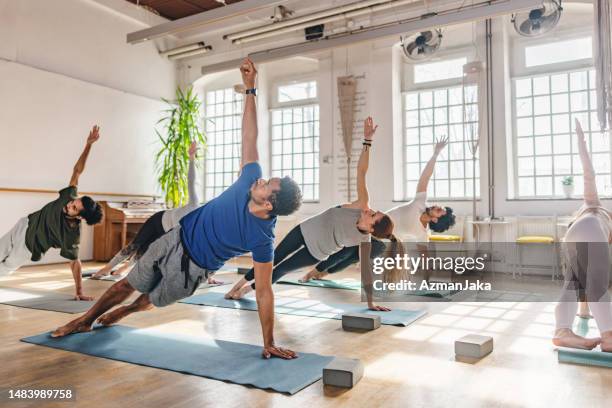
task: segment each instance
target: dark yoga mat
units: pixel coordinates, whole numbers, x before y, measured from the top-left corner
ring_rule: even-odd
[[[612,368],[612,352],[603,352],[599,350],[583,350],[568,348],[558,348],[558,361],[561,363],[568,363],[593,366],[597,366],[609,368]]]
[[[285,297],[275,297],[275,313],[286,314],[333,319],[341,319],[342,314],[347,313],[364,313],[377,315],[381,316],[382,324],[400,326],[407,326],[426,314],[425,310],[420,309],[412,310],[393,309],[392,311],[388,312],[371,311],[359,304],[327,304],[316,300],[308,299]],[[225,299],[223,293],[217,292],[209,292],[200,294],[181,300],[180,303],[256,311],[257,305],[255,300],[250,298],[242,299],[238,301]]]
[[[73,300],[73,295],[53,292],[40,292],[17,289],[0,288],[0,304],[4,304],[14,306],[26,308],[43,310],[67,313],[82,313],[88,310],[96,301],[77,301]]]
[[[129,363],[158,368],[256,387],[290,394],[294,394],[322,378],[322,370],[334,357],[299,352],[299,358],[291,360],[283,360],[279,358],[263,359],[261,356],[262,346],[209,339],[201,337],[178,334],[174,335],[149,329],[139,329],[118,325],[104,328],[99,327],[89,333],[79,333],[56,339],[50,337],[50,332],[22,339],[25,342]]]

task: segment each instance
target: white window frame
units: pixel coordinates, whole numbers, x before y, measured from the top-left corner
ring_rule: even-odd
[[[517,38],[512,41],[512,54],[513,61],[510,80],[511,104],[512,151],[507,153],[512,155],[512,174],[508,178],[513,186],[513,195],[512,200],[524,201],[539,200],[558,200],[566,198],[555,194],[555,187],[553,183],[552,195],[545,196],[536,194],[528,196],[521,196],[519,191],[518,144],[516,93],[516,81],[521,79],[534,78],[540,76],[552,76],[556,74],[570,74],[574,72],[589,71],[594,69],[594,63],[593,58],[581,59],[531,67],[525,66],[525,47],[542,45],[553,42],[589,37],[593,40],[593,32],[586,30],[567,30],[551,35],[533,39]],[[570,159],[576,154],[571,137],[571,149],[569,155]],[[592,135],[587,140],[589,151],[591,138],[595,135],[596,131],[584,131]],[[589,95],[587,115],[591,110],[591,101]],[[552,182],[555,183],[555,171],[553,163]],[[573,126],[570,122],[570,135],[574,135]],[[553,148],[551,155],[553,162],[556,156]],[[600,197],[609,198],[600,191]],[[612,146],[612,134],[609,134],[610,139],[610,146]],[[610,153],[610,161],[612,164],[612,147]],[[587,93],[590,94],[590,89],[586,89]],[[567,115],[572,115],[570,110]],[[568,93],[572,92],[568,88]],[[534,117],[533,112],[530,117]],[[571,166],[573,171],[573,162]]]
[[[319,203],[321,199],[320,161],[321,157],[320,144],[320,111],[319,94],[320,96],[319,82],[315,73],[311,74],[296,75],[278,80],[273,82],[270,87],[271,90],[269,100],[269,132],[270,172],[272,174],[274,170],[273,163],[273,112],[285,109],[315,106],[319,107],[319,127],[318,132],[319,134],[318,159],[315,163],[316,169],[319,173],[318,181],[314,184],[318,191],[315,195],[319,199],[304,199],[303,202],[308,203]],[[304,82],[315,82],[317,87],[317,98],[307,98],[295,101],[279,102],[278,97],[278,93],[279,87]]]
[[[204,110],[203,120],[204,122],[204,128],[206,131],[206,124],[209,119],[206,114],[207,104],[207,94],[211,92],[224,91],[231,88],[233,92],[233,86],[218,86],[213,88],[206,88],[203,90]],[[208,173],[207,168],[205,162],[204,171],[203,184],[205,201],[209,201],[219,196],[215,194],[215,197],[208,197],[207,192],[208,184],[207,186]],[[238,169],[233,177],[234,182],[238,176],[238,171],[241,169]],[[207,152],[205,155],[205,160],[208,160]],[[244,98],[242,103],[244,104]],[[239,152],[240,157],[241,152]],[[238,122],[241,123],[241,120]]]
[[[406,166],[407,162],[406,153],[406,123],[405,116],[406,112],[405,99],[406,93],[411,93],[425,91],[432,91],[460,86],[463,84],[463,76],[449,79],[417,83],[414,82],[414,66],[422,62],[410,62],[403,56],[401,69],[402,75],[401,106],[401,129],[402,133],[401,140],[401,156],[402,160],[401,169],[401,187],[402,195],[399,201],[409,201],[413,199],[416,191],[406,191]],[[470,63],[476,59],[475,51],[473,47],[462,47],[441,52],[432,60],[423,61],[423,63],[435,62],[438,60],[448,60],[462,58],[466,58],[466,63]],[[482,196],[482,189],[480,185],[482,178],[482,173],[481,168],[483,164],[480,158],[480,153],[481,149],[479,146],[478,153],[477,170],[478,174],[476,181],[479,190],[476,200],[480,200]],[[430,197],[433,199],[448,202],[472,202],[473,198],[470,196],[453,198],[455,197],[450,197],[450,190],[449,197]],[[471,165],[471,159],[466,159],[464,163]],[[463,178],[468,181],[468,176]],[[434,182],[433,177],[430,183]],[[447,154],[449,154],[447,145]]]

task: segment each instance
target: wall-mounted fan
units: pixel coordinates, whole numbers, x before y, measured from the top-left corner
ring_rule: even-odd
[[[439,49],[442,38],[442,33],[440,29],[433,30],[425,31],[405,37],[404,36],[401,40],[402,49],[406,57],[413,60],[424,60],[430,58]]]
[[[528,11],[517,13],[512,16],[512,22],[517,33],[523,36],[532,37],[541,35],[553,29],[558,23],[560,19],[562,11],[561,0],[546,0],[542,2],[542,6]]]

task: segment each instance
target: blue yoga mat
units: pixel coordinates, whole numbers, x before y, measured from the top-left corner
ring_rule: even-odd
[[[181,334],[174,335],[149,329],[139,329],[118,325],[109,327],[99,327],[89,333],[79,333],[60,338],[51,338],[49,332],[21,339],[25,342],[120,361],[179,372],[266,389],[271,389],[278,392],[293,394],[322,378],[322,370],[334,357],[299,352],[299,358],[291,360],[283,360],[279,358],[263,359],[261,355],[261,346],[209,339]]]
[[[371,311],[359,304],[327,304],[316,300],[287,297],[275,297],[275,313],[286,314],[333,319],[341,319],[342,314],[347,313],[364,313],[377,315],[381,316],[382,324],[400,326],[407,326],[426,314],[426,311],[421,309],[411,310],[394,309],[389,312],[385,312]],[[254,311],[258,309],[255,299],[242,299],[238,301],[225,299],[223,294],[218,292],[209,292],[189,297],[180,301],[180,303],[219,307]]]
[[[558,361],[564,363],[569,363],[612,368],[612,352],[603,352],[599,350],[584,350],[568,348],[558,348]]]

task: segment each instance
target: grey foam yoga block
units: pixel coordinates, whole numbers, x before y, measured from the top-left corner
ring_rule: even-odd
[[[375,330],[381,326],[381,317],[378,315],[359,313],[347,313],[342,315],[342,326],[344,330]]]
[[[477,358],[481,358],[492,352],[493,348],[493,337],[471,334],[463,337],[455,341],[455,354],[458,356]]]
[[[354,359],[336,358],[323,369],[323,384],[328,385],[345,388],[352,388],[363,376],[364,367],[360,360]]]

